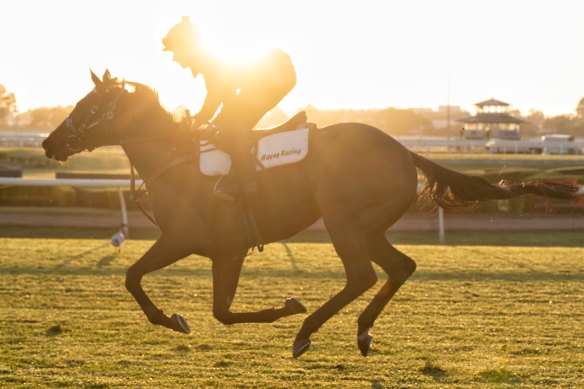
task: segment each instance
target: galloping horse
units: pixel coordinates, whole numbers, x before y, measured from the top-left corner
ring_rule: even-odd
[[[346,284],[340,291],[305,319],[294,341],[293,356],[297,358],[309,349],[311,335],[336,313],[376,284],[377,276],[371,262],[378,264],[387,274],[386,282],[358,318],[357,339],[359,348],[364,357],[368,354],[372,338],[369,331],[378,316],[399,288],[417,268],[415,262],[388,243],[385,233],[413,204],[417,196],[417,167],[426,176],[424,192],[437,205],[447,208],[490,199],[505,199],[526,193],[566,199],[578,199],[577,186],[537,182],[512,185],[493,185],[481,178],[464,175],[445,168],[406,149],[394,139],[378,129],[364,124],[344,123],[310,131],[310,153],[299,163],[259,171],[258,176],[259,193],[250,198],[260,235],[266,243],[286,239],[308,227],[321,217],[346,271]],[[95,88],[78,102],[69,116],[43,143],[47,157],[62,161],[79,152],[107,145],[120,145],[144,181],[150,198],[152,212],[161,232],[160,237],[146,253],[127,270],[125,285],[141,307],[150,322],[183,333],[191,332],[186,321],[179,315],[168,316],[151,301],[141,286],[141,279],[146,274],[165,267],[192,253],[212,259],[213,293],[213,316],[224,324],[248,322],[272,322],[283,317],[307,311],[296,299],[287,299],[282,307],[250,312],[232,312],[230,308],[235,294],[244,258],[253,244],[241,222],[241,210],[237,203],[218,198],[214,193],[215,178],[202,175],[199,170],[199,139],[193,139],[160,105],[157,94],[145,85],[118,81],[106,71],[102,79],[91,73]]]

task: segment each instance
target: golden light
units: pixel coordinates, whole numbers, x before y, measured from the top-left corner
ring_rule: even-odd
[[[157,69],[153,72],[139,74],[139,80],[155,87],[164,106],[171,111],[179,107],[179,112],[184,106],[194,114],[200,109],[204,101],[206,89],[202,77],[193,78],[190,69],[183,69],[179,63],[173,61],[174,53],[161,51],[161,45],[160,41],[173,25],[171,21],[160,27],[160,39],[153,41],[151,51],[160,53],[151,65]],[[197,28],[197,41],[201,48],[212,57],[222,62],[236,67],[251,64],[269,53],[269,49],[273,46],[266,39],[266,34],[262,31],[246,28],[237,23],[224,23],[220,25],[208,20],[193,20]],[[127,69],[132,73],[136,73],[136,69]],[[178,18],[174,17],[173,21]]]
[[[237,65],[250,63],[266,55],[271,47],[261,36],[243,36],[238,33],[238,27],[233,24],[231,29],[226,24],[218,35],[216,31],[212,33],[201,31],[201,42],[202,48],[208,52],[213,57],[225,62]]]
[[[3,8],[0,35],[11,38],[3,41],[0,82],[15,94],[20,111],[35,107],[73,104],[91,85],[86,69],[102,72],[108,67],[116,76],[148,84],[158,90],[168,110],[185,103],[193,112],[200,108],[206,91],[201,76],[194,80],[191,73],[172,61],[172,54],[162,52],[161,40],[183,15],[189,15],[204,37],[206,47],[217,57],[236,64],[248,62],[262,55],[268,47],[281,49],[290,55],[298,76],[297,85],[281,104],[290,112],[310,104],[324,109],[438,106],[445,103],[447,83],[451,82],[452,105],[470,104],[492,94],[502,93],[520,109],[536,108],[555,115],[572,112],[582,95],[584,55],[581,49],[584,25],[576,20],[584,6],[584,2],[567,2],[560,8],[553,2],[538,2],[530,8],[530,18],[522,18],[525,12],[523,3],[497,0],[487,8],[459,0],[446,2],[336,1],[297,0],[284,6],[283,2],[259,0],[234,1],[230,0],[203,1],[169,0],[163,3],[128,0],[115,3],[115,13],[110,6],[93,7],[92,18],[86,18],[87,10],[83,2],[29,0],[10,2],[11,6]],[[498,55],[477,62],[489,43]],[[494,19],[500,24],[516,26],[513,30],[489,28]],[[555,22],[542,30],[540,20]],[[510,61],[499,61],[495,58],[514,58]],[[138,9],[141,15],[129,19]],[[476,18],[477,9],[481,10],[481,18]],[[44,57],[52,60],[39,63]]]

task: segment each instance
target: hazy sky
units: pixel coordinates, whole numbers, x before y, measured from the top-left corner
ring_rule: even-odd
[[[298,85],[281,104],[283,110],[292,111],[310,104],[320,108],[436,107],[449,103],[473,110],[473,104],[492,97],[508,102],[526,114],[530,108],[541,110],[548,116],[573,112],[584,93],[584,0],[495,0],[485,1],[393,0],[325,1],[321,0],[261,1],[250,0],[158,1],[103,0],[99,2],[54,0],[0,1],[0,83],[15,94],[21,111],[32,107],[73,104],[91,89],[90,67],[100,74],[108,67],[114,76],[148,84],[158,90],[162,101],[170,111],[181,103],[195,111],[200,107],[204,94],[203,84],[173,62],[169,53],[162,52],[161,38],[184,15],[190,15],[211,45],[234,51],[250,51],[270,45],[284,49],[291,55],[298,74]]]

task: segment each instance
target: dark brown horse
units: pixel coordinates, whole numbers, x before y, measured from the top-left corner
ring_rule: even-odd
[[[337,312],[376,284],[377,278],[372,262],[377,263],[389,277],[358,319],[357,339],[361,354],[367,355],[372,340],[369,329],[394,294],[415,270],[415,262],[388,243],[385,233],[410,207],[416,199],[417,167],[427,177],[424,191],[436,204],[446,208],[491,199],[504,199],[528,193],[567,199],[576,199],[577,187],[539,182],[516,185],[493,185],[480,178],[467,176],[442,167],[408,150],[382,131],[364,124],[347,123],[334,125],[312,131],[310,137],[310,153],[302,162],[261,171],[258,175],[259,193],[251,199],[260,235],[266,243],[286,239],[303,230],[322,217],[335,249],[343,263],[346,274],[346,284],[343,289],[306,318],[293,343],[293,356],[298,357],[308,349],[311,335]],[[159,239],[127,272],[125,284],[151,322],[185,333],[190,331],[184,319],[176,314],[169,317],[153,303],[141,287],[141,279],[146,274],[163,268],[192,253],[212,259],[213,289],[213,314],[221,323],[271,322],[286,316],[307,311],[296,299],[287,299],[281,307],[252,312],[232,312],[231,308],[244,259],[253,244],[241,222],[241,211],[237,202],[229,202],[215,196],[213,190],[217,179],[199,174],[198,146],[161,106],[155,92],[143,85],[118,82],[106,72],[102,80],[91,73],[95,88],[79,101],[69,116],[43,143],[47,157],[63,161],[73,154],[105,145],[121,145],[146,184],[152,211],[161,231]]]

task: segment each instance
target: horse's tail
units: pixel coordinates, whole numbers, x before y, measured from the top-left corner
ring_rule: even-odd
[[[584,196],[576,185],[539,181],[514,184],[510,184],[503,181],[497,184],[492,184],[480,177],[462,174],[441,166],[417,154],[411,152],[415,166],[421,170],[426,178],[424,186],[420,194],[421,197],[428,197],[435,204],[446,209],[463,206],[485,200],[506,199],[522,195],[531,194],[552,198],[565,199],[577,201],[580,205],[584,204]]]

